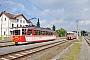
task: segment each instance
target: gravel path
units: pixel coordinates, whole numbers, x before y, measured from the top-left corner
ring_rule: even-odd
[[[77,60],[90,60],[90,47],[85,40],[83,36],[82,41],[81,52],[80,53]]]

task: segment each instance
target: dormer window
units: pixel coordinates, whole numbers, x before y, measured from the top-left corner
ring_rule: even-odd
[[[3,21],[6,21],[6,17],[5,20]]]
[[[17,19],[17,22],[19,22],[19,19]]]

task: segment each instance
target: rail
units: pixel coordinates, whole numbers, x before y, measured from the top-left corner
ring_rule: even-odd
[[[2,55],[0,55],[0,60],[6,60],[4,59],[11,60],[16,60],[22,58],[24,58],[26,56],[37,53],[38,52],[42,51],[46,49],[48,49],[61,44],[68,42],[67,40],[63,40],[58,42],[57,42],[45,45],[36,47],[23,50],[13,52],[4,54]]]

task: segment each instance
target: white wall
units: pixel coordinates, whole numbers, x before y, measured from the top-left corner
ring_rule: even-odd
[[[3,14],[2,14],[0,22],[0,37],[1,35],[1,29],[2,29],[2,34],[3,36],[5,32],[5,35],[8,35],[8,30],[9,32],[8,27],[9,26],[8,23],[9,18]],[[1,24],[2,24],[2,28],[1,28]],[[6,21],[5,19],[6,17]]]
[[[19,20],[18,24],[17,22],[18,26],[22,25],[23,26],[28,25],[28,24],[24,18],[22,17],[24,16],[20,16],[15,19],[19,19]],[[23,20],[24,21],[26,22],[24,24]],[[22,22],[20,21],[21,19],[22,21]]]
[[[2,35],[6,36],[11,35],[10,32],[11,29],[9,28],[12,28],[12,24],[14,24],[14,27],[17,27],[17,23],[19,28],[21,26],[19,25],[26,26],[24,25],[29,25],[23,17],[24,16],[20,16],[15,19],[11,19],[6,16],[7,15],[2,14],[2,16],[0,18],[0,37],[1,35],[1,22],[2,22]],[[18,18],[19,20],[19,22],[17,22],[17,20]],[[23,23],[23,21],[24,19],[25,23]],[[20,21],[21,19],[22,21],[21,23]],[[6,22],[5,20],[6,17]],[[4,33],[5,33],[5,34],[4,35]],[[2,21],[1,21],[1,20],[2,20]]]

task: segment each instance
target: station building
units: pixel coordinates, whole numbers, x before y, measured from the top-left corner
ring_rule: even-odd
[[[15,15],[7,12],[5,11],[4,11],[0,13],[0,37],[3,36],[7,37],[12,35],[13,28],[18,27],[24,27],[26,25],[30,25],[31,22],[28,20],[26,18],[23,14],[19,14]]]

